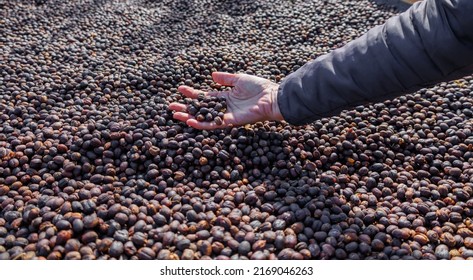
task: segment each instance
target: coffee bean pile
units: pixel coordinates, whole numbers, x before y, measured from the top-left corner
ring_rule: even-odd
[[[187,111],[190,115],[194,116],[197,121],[204,122],[209,122],[214,121],[217,125],[221,125],[223,122],[224,115],[227,109],[226,98],[222,96],[206,96],[200,93],[197,99],[185,100],[188,104]]]
[[[196,130],[172,118],[169,102],[186,102],[177,89],[181,84],[204,90],[224,89],[212,81],[211,72],[218,71],[253,74],[278,82],[310,60],[341,46],[396,14],[395,10],[366,0],[354,1],[261,1],[207,1],[98,0],[65,1],[53,0],[35,1],[3,1],[0,10],[0,229],[0,259],[473,259],[473,120],[473,77],[467,77],[381,103],[362,106],[299,128],[283,122],[268,122],[211,131]]]

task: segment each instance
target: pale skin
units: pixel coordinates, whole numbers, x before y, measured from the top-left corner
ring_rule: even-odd
[[[201,94],[212,96],[222,96],[226,98],[227,106],[227,110],[224,116],[222,125],[218,125],[214,122],[202,122],[198,121],[191,115],[187,113],[187,105],[176,102],[170,104],[169,109],[176,111],[173,116],[176,119],[184,122],[188,125],[197,129],[206,130],[245,125],[263,121],[273,120],[278,121],[283,120],[277,101],[277,92],[279,85],[263,78],[245,74],[234,74],[222,72],[213,72],[212,77],[215,82],[223,86],[232,87],[226,90],[206,92],[186,86],[179,86],[178,91],[187,97],[195,99]]]

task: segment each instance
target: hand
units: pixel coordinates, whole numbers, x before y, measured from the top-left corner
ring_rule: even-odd
[[[200,91],[187,86],[180,86],[177,90],[187,97],[192,98],[197,98],[199,94],[203,94],[211,96],[222,96],[226,98],[227,110],[224,116],[222,125],[218,125],[214,122],[202,122],[198,121],[191,115],[187,113],[187,106],[183,104],[174,102],[169,105],[169,109],[176,111],[173,116],[174,118],[184,122],[188,125],[197,129],[213,130],[213,129],[250,124],[261,121],[272,120],[283,120],[277,101],[277,96],[278,84],[262,78],[245,74],[235,74],[220,72],[214,72],[212,75],[214,81],[220,85],[232,87],[231,89],[223,91],[207,92]]]

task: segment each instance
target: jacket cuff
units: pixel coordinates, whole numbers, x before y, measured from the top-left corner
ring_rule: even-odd
[[[302,77],[306,69],[309,66],[305,65],[297,71],[284,78],[282,82],[280,83],[277,94],[277,100],[280,112],[284,119],[284,120],[292,125],[304,125],[315,121],[323,117],[323,116],[314,113],[313,110],[314,104],[306,104],[306,103],[303,97],[304,90],[302,84]],[[310,89],[311,93],[313,94],[313,89]]]

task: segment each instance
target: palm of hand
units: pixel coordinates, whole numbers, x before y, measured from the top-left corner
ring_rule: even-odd
[[[220,126],[213,122],[200,122],[186,112],[187,106],[180,103],[171,103],[169,108],[176,111],[173,118],[186,122],[188,125],[198,129],[213,129],[254,123],[259,121],[272,120],[282,120],[277,103],[277,94],[278,84],[262,78],[244,74],[234,74],[215,72],[213,76],[214,81],[225,86],[231,86],[232,88],[224,91],[210,92],[206,93],[186,86],[181,86],[178,90],[187,97],[195,98],[202,93],[209,95],[226,97],[227,103],[227,112],[225,113],[223,122]]]

